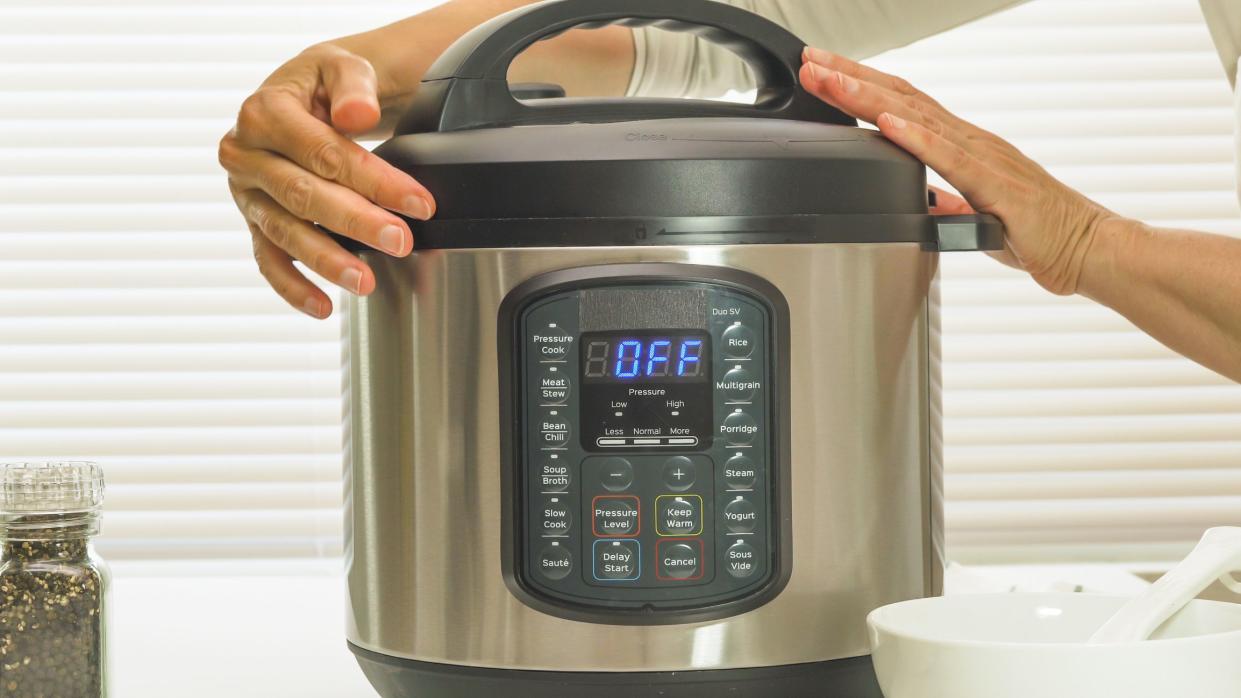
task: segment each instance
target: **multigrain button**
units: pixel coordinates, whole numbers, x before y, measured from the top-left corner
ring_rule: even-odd
[[[722,391],[728,400],[742,402],[750,400],[760,386],[759,382],[755,380],[750,372],[742,366],[736,366],[725,374],[716,384],[716,389]]]
[[[702,543],[700,539],[695,541],[660,541],[657,547],[657,577],[664,580],[684,581],[701,578],[702,574]]]
[[[542,527],[544,535],[559,536],[569,535],[572,525],[572,515],[564,497],[551,497],[544,502],[541,513]]]
[[[656,511],[657,533],[662,536],[694,536],[701,534],[702,524],[702,498],[697,495],[662,495],[656,498]]]
[[[596,536],[607,537],[636,535],[639,529],[640,515],[638,497],[623,495],[621,496],[601,496],[594,498],[592,506],[593,530]]]
[[[757,477],[757,470],[752,459],[743,454],[739,453],[729,458],[725,463],[724,470],[725,482],[730,489],[747,490],[753,488]]]
[[[687,490],[693,485],[695,478],[695,463],[687,456],[674,456],[665,460],[663,468],[663,479],[666,486],[673,491],[680,492]]]
[[[736,323],[727,328],[722,335],[723,348],[726,355],[735,358],[747,358],[752,354],[754,347],[754,334],[749,328],[739,323]]]
[[[551,457],[544,457],[539,468],[540,489],[544,492],[563,492],[568,489],[572,477],[568,462],[557,454],[551,454]]]
[[[538,560],[538,568],[545,577],[552,580],[562,580],[571,573],[573,565],[572,556],[567,547],[554,542],[543,550]]]
[[[632,465],[627,459],[619,457],[609,457],[604,460],[600,467],[599,474],[600,484],[606,489],[612,492],[621,492],[626,490],[633,484],[634,470]]]
[[[753,532],[756,526],[757,518],[757,513],[753,504],[743,496],[738,495],[726,505],[723,513],[726,527],[730,533],[746,533]]]
[[[739,540],[727,548],[724,553],[724,565],[727,572],[733,577],[739,579],[744,579],[752,576],[757,569],[757,554],[755,548],[747,542]]]
[[[726,439],[729,445],[737,446],[751,444],[759,428],[752,416],[739,409],[725,417],[719,429],[720,434]]]
[[[547,405],[563,405],[569,397],[571,386],[571,381],[567,373],[560,367],[551,366],[545,369],[538,379],[537,389],[540,404]]]
[[[594,578],[600,581],[630,581],[640,579],[640,544],[638,540],[597,540],[594,544]]]

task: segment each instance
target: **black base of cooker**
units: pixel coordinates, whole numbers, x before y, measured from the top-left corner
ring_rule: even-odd
[[[350,644],[362,669],[382,698],[478,698],[482,696],[502,696],[506,698],[700,698],[883,698],[874,674],[870,656],[825,662],[747,669],[671,672],[611,673],[500,670],[423,662],[393,657],[369,651]]]

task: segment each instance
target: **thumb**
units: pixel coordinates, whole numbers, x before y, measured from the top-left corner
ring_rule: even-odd
[[[379,105],[376,74],[369,61],[352,53],[342,51],[324,62],[321,67],[323,83],[330,107],[330,121],[335,128],[343,133],[358,134],[368,132],[377,126],[381,117],[381,110]]]

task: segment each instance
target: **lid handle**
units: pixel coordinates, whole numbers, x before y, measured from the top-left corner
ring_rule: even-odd
[[[802,90],[798,80],[804,43],[783,27],[756,14],[713,0],[551,0],[514,10],[482,24],[453,43],[428,71],[414,100],[396,128],[397,135],[433,131],[453,131],[516,125],[620,121],[683,117],[761,117],[855,125],[855,120]],[[513,59],[532,44],[576,27],[600,27],[615,24],[630,26],[656,26],[665,30],[689,32],[734,51],[752,67],[758,87],[755,104],[675,99],[548,99],[531,106],[516,99],[509,89],[507,77]]]

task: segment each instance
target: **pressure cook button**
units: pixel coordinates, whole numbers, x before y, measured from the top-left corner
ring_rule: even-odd
[[[544,549],[538,560],[538,568],[544,576],[552,580],[562,580],[571,573],[573,565],[572,555],[566,547],[557,543],[553,543]]]
[[[724,475],[727,486],[732,489],[746,490],[753,488],[757,478],[757,470],[752,459],[739,453],[726,460],[724,468]]]
[[[748,533],[754,531],[757,521],[757,513],[753,504],[743,496],[739,495],[725,506],[724,511],[725,524],[730,533]]]
[[[549,447],[557,447],[565,445],[569,438],[569,424],[561,415],[549,415],[540,420],[540,444]]]
[[[752,354],[754,347],[754,334],[749,328],[739,323],[736,323],[727,328],[722,335],[722,340],[724,351],[728,356],[736,358],[746,358]]]
[[[634,476],[634,469],[632,465],[627,459],[619,457],[610,457],[605,459],[601,465],[599,477],[601,485],[610,492],[620,492],[626,490],[632,485]]]
[[[725,374],[721,380],[717,381],[716,390],[722,390],[727,399],[737,401],[746,401],[751,399],[756,391],[760,386],[759,382],[755,380],[750,372],[741,366],[736,366]]]
[[[543,534],[547,535],[560,536],[567,535],[572,528],[572,515],[564,497],[550,497],[544,503],[541,514]]]
[[[702,498],[697,495],[662,495],[656,498],[656,512],[657,533],[662,536],[695,536],[700,534],[702,530]]]
[[[640,518],[638,497],[629,495],[611,496],[604,496],[594,497],[592,506],[593,529],[596,536],[605,537],[612,537],[634,535],[638,534]]]
[[[732,577],[742,579],[752,576],[758,567],[757,553],[754,547],[745,541],[738,541],[724,551],[725,568]]]
[[[572,478],[568,463],[565,459],[552,454],[553,458],[546,458],[542,461],[539,471],[540,489],[544,492],[562,492],[568,489]]]
[[[640,576],[640,543],[636,540],[597,540],[594,544],[594,578],[600,581],[628,581],[637,580]]]
[[[665,460],[663,468],[663,477],[665,485],[673,491],[680,492],[687,490],[692,486],[695,480],[695,466],[693,461],[685,456],[674,456]]]
[[[695,541],[660,541],[657,547],[657,578],[664,580],[677,581],[684,581],[702,578],[702,540]]]
[[[549,405],[563,405],[569,397],[571,386],[571,381],[567,373],[560,367],[553,366],[546,369],[537,380],[538,397],[540,404]]]
[[[719,433],[724,436],[730,445],[746,445],[752,442],[759,428],[752,417],[739,409],[726,417],[719,428]]]

